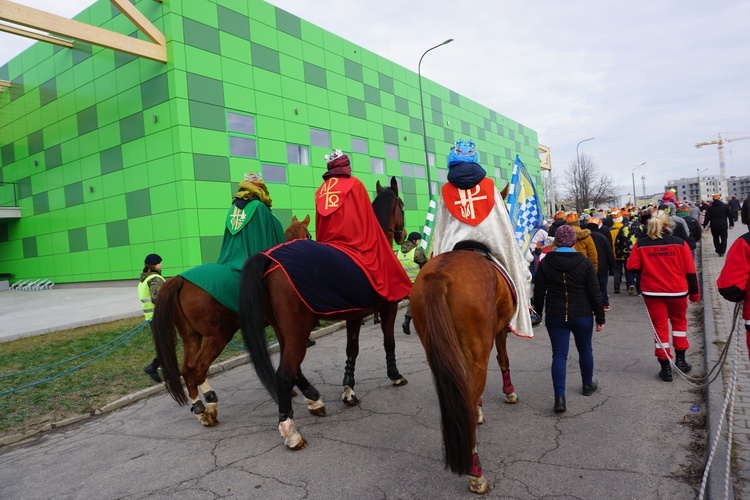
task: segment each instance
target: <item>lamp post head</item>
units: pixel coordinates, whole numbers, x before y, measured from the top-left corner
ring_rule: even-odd
[[[455,40],[451,38],[446,40],[441,44],[444,45],[450,43],[454,41]]]

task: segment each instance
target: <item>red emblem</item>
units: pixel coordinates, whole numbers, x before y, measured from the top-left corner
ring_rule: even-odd
[[[495,203],[494,198],[495,191],[493,181],[486,177],[480,183],[473,187],[465,190],[460,189],[447,182],[442,188],[442,199],[451,214],[460,221],[473,226],[480,224],[490,213],[494,207]]]
[[[351,189],[355,181],[354,177],[332,177],[324,181],[316,192],[315,199],[317,212],[323,216],[329,215],[337,210],[342,204],[347,194]]]

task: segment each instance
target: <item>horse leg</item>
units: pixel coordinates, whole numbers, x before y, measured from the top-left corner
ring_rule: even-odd
[[[196,373],[195,358],[201,347],[201,337],[199,333],[193,329],[184,326],[182,330],[178,330],[181,334],[183,346],[183,360],[181,373],[185,383],[191,405],[190,410],[203,425],[208,426],[204,422],[202,416],[206,409],[204,404],[199,395],[198,388],[200,375]]]
[[[470,491],[480,494],[488,493],[489,489],[489,485],[483,475],[483,471],[477,452],[476,445],[473,449],[473,454],[471,467],[467,475],[469,479]]]
[[[308,410],[312,416],[326,416],[326,409],[319,392],[316,388],[309,383],[300,370],[298,373],[296,381],[296,385],[300,390],[305,398],[305,401],[308,405]]]
[[[198,384],[198,387],[203,394],[205,401],[204,411],[199,413],[195,412],[196,417],[205,427],[211,427],[218,424],[218,397],[209,383],[207,379],[208,370],[213,362],[223,350],[228,341],[221,336],[211,336],[205,338],[203,344],[194,359],[192,364],[195,374],[195,380]]]
[[[400,374],[396,364],[394,328],[398,307],[398,302],[384,302],[380,308],[382,321],[381,326],[384,338],[384,347],[386,355],[387,375],[394,386],[403,386],[409,382]]]
[[[346,320],[347,337],[345,373],[343,380],[344,391],[340,399],[348,406],[355,406],[360,403],[354,391],[355,381],[354,375],[356,360],[359,350],[359,335],[361,327],[361,320]]]
[[[305,448],[307,444],[303,437],[295,428],[293,421],[293,414],[291,390],[295,379],[293,372],[285,361],[283,352],[279,367],[276,372],[276,380],[279,415],[279,420],[278,429],[287,447],[293,450],[300,450]],[[298,370],[299,364],[296,365]]]
[[[495,342],[498,354],[497,353],[497,358],[501,371],[503,382],[503,392],[505,396],[506,403],[513,404],[517,403],[519,400],[515,392],[511,379],[509,365],[509,359],[506,344],[508,332],[508,329],[504,329],[495,337]]]

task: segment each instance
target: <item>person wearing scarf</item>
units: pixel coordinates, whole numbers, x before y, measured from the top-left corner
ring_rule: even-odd
[[[448,182],[442,186],[441,198],[438,203],[435,230],[433,236],[433,254],[437,255],[452,250],[456,243],[466,240],[474,240],[486,245],[492,254],[508,272],[515,285],[518,297],[518,305],[511,321],[511,331],[518,336],[533,337],[533,331],[529,312],[531,276],[526,262],[515,238],[506,204],[492,180],[486,176],[486,172],[478,162],[478,155],[474,141],[459,139],[448,155]]]
[[[206,263],[179,274],[184,278],[203,289],[211,295],[220,303],[234,312],[239,312],[239,276],[243,265],[250,256],[277,245],[285,241],[284,230],[281,224],[271,211],[272,202],[268,189],[258,173],[246,174],[233,198],[225,220],[222,244],[216,263]]]

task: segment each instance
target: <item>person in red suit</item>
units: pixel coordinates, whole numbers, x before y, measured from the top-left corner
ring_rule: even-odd
[[[315,193],[316,211],[316,241],[335,247],[348,255],[362,270],[376,293],[385,301],[394,302],[407,297],[411,291],[411,281],[399,262],[380,225],[375,214],[367,191],[361,181],[352,175],[350,159],[338,149],[326,157],[328,171],[323,174],[324,181]]]
[[[750,232],[739,237],[733,244],[727,254],[724,265],[717,281],[718,291],[725,299],[734,302],[740,302],[744,300],[742,315],[745,325],[747,346],[750,351]]]
[[[661,211],[659,215],[650,219],[647,226],[647,236],[639,239],[633,246],[626,265],[629,270],[641,273],[641,289],[648,314],[659,340],[655,342],[655,354],[661,366],[659,376],[663,381],[672,382],[669,323],[672,328],[672,340],[675,351],[675,366],[684,373],[691,369],[684,356],[689,346],[687,335],[687,297],[692,302],[699,302],[700,292],[695,267],[690,248],[685,241],[670,234],[668,230],[670,223],[668,216]]]

